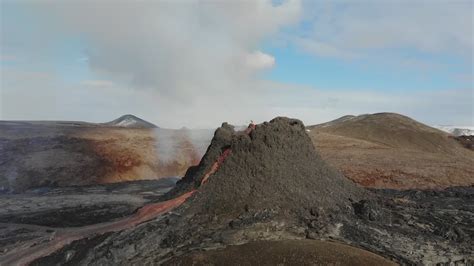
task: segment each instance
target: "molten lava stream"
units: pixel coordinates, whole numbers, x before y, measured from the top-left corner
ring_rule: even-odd
[[[133,227],[144,222],[152,219],[181,205],[189,197],[197,191],[195,189],[176,198],[166,201],[157,203],[153,203],[146,205],[138,210],[135,214],[120,220],[112,222],[101,223],[77,228],[71,228],[60,230],[54,238],[48,242],[42,243],[33,243],[29,247],[11,252],[0,258],[0,265],[26,265],[39,258],[49,255],[74,241],[89,237],[106,233],[119,231]]]
[[[213,164],[210,169],[204,176],[201,181],[201,185],[205,184],[210,176],[216,172],[228,156],[231,154],[232,150],[230,148],[226,148],[218,158]],[[243,133],[248,135],[255,129],[256,125],[252,123],[251,123],[245,131],[242,132],[245,132]]]
[[[201,184],[199,185],[202,185],[206,183],[210,175],[214,174],[219,168],[220,166],[224,161],[231,153],[231,149],[229,148],[225,150],[224,151],[213,164],[210,169],[204,176],[201,181]]]
[[[116,232],[130,228],[150,220],[179,206],[198,190],[194,189],[175,198],[167,201],[156,203],[152,203],[144,206],[138,210],[135,214],[117,221],[101,223],[77,228],[69,228],[57,230],[55,237],[50,241],[43,243],[37,243],[36,241],[28,242],[29,245],[6,254],[0,258],[0,265],[26,265],[42,257],[47,256],[64,247],[74,241],[97,235],[99,235],[110,232]],[[201,185],[205,184],[210,176],[215,173],[226,159],[231,153],[231,148],[226,148],[213,164],[209,170],[202,178]],[[248,135],[255,128],[255,124],[250,124],[248,128],[243,132]]]

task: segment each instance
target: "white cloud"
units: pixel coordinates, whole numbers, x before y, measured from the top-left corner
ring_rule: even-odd
[[[365,54],[376,53],[378,49],[409,48],[428,53],[442,53],[457,54],[463,56],[472,56],[474,35],[473,12],[474,5],[472,1],[445,1],[441,0],[391,1],[387,0],[377,1],[362,1],[307,2],[305,18],[311,26],[301,34],[305,41],[297,40],[297,44],[301,45],[303,49],[308,49],[320,55],[342,57],[353,54]]]
[[[229,90],[253,90],[249,87],[240,86],[236,88],[237,84],[251,84],[259,71],[274,66],[274,57],[258,50],[260,44],[265,38],[278,32],[281,27],[297,22],[300,18],[301,8],[299,0],[289,0],[280,5],[274,5],[269,1],[233,1],[229,2],[209,1],[186,1],[182,2],[152,1],[141,2],[121,1],[90,2],[86,1],[56,2],[39,6],[44,15],[58,19],[64,32],[81,35],[91,47],[88,56],[90,66],[100,75],[112,78],[131,81],[134,87],[154,90],[158,95],[175,100],[177,104],[190,102],[197,95],[223,93]]]
[[[275,64],[275,58],[272,56],[268,54],[264,53],[260,51],[255,51],[255,52],[247,54],[245,58],[246,61],[245,64],[247,66],[254,69],[265,69],[273,67]]]

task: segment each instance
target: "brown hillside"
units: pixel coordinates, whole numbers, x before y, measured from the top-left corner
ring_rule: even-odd
[[[402,148],[430,152],[457,152],[459,145],[454,141],[448,138],[449,134],[423,124],[403,115],[392,113],[377,113],[377,114],[354,116],[346,116],[331,122],[311,127],[310,128],[315,129],[319,132],[321,132],[368,141],[390,147],[395,148]]]
[[[286,240],[282,241],[260,241],[252,242],[241,245],[228,246],[224,249],[219,250],[201,251],[194,252],[174,259],[164,264],[167,265],[268,265],[380,265],[397,265],[397,264],[382,257],[364,250],[335,242],[311,240]]]
[[[326,123],[309,127],[312,139],[324,158],[339,169],[348,177],[356,182],[368,187],[385,188],[399,188],[403,189],[416,188],[442,188],[451,186],[468,185],[474,185],[474,153],[463,147],[447,134],[441,131],[425,125],[405,116],[392,113],[378,113],[378,114],[355,116],[348,116]]]
[[[155,128],[139,128],[108,126],[89,123],[1,121],[0,127],[0,191],[11,191],[20,192],[31,187],[87,185],[149,179],[158,179],[163,177],[182,176],[188,167],[198,163],[210,140],[210,131],[188,130],[175,130]]]

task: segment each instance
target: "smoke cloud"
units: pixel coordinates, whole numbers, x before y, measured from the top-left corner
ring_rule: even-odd
[[[258,82],[260,73],[276,64],[273,56],[259,50],[262,40],[276,33],[282,28],[298,21],[301,14],[301,3],[297,0],[290,0],[277,5],[269,1],[183,1],[177,2],[169,1],[67,1],[40,5],[39,8],[44,14],[57,20],[55,30],[59,32],[80,34],[90,48],[87,52],[89,64],[96,74],[121,83],[131,88],[147,91],[157,105],[170,105],[171,110],[179,108],[191,108],[201,117],[196,119],[201,119],[219,112],[231,113],[252,98],[253,92],[260,89]],[[212,106],[216,100],[221,102],[230,95],[238,97],[226,100],[225,111]],[[180,116],[181,123],[197,124]],[[170,115],[175,111],[171,111],[163,115]]]

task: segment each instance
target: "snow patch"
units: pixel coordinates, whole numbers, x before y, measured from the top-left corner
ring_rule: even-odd
[[[440,125],[436,125],[438,126],[433,126],[436,128],[451,134],[455,136],[468,135],[474,135],[474,127],[472,126],[460,126]]]
[[[119,126],[127,127],[130,126],[137,124],[138,121],[134,120],[136,119],[131,118],[127,118],[123,120],[118,122],[116,125]]]

